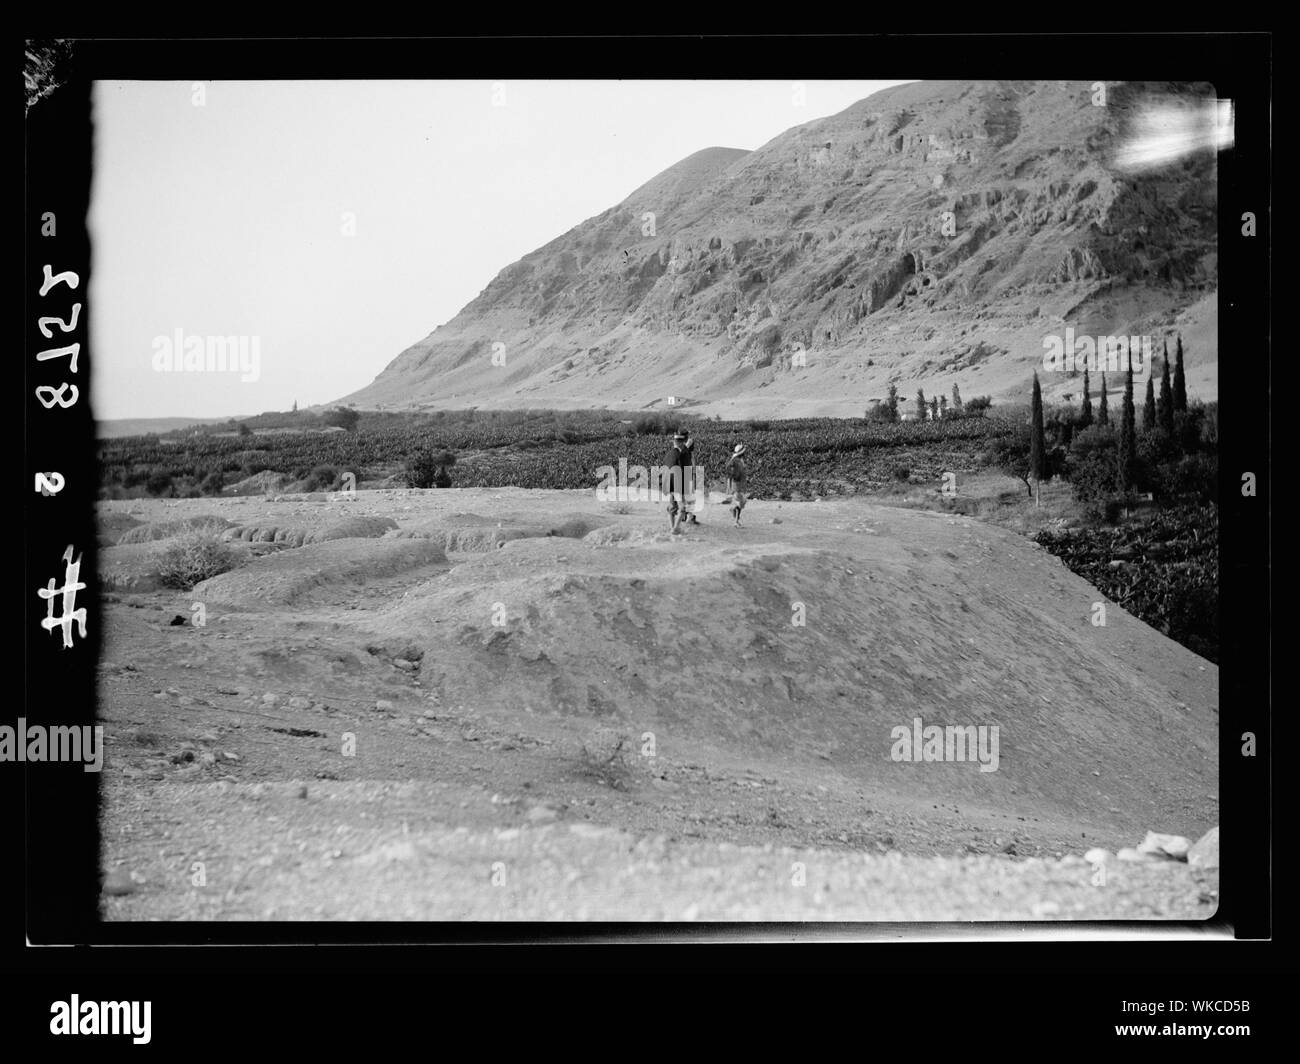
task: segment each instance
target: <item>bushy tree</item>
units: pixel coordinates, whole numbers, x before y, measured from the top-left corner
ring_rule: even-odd
[[[456,457],[453,453],[446,451],[441,452],[425,451],[408,461],[403,474],[409,488],[450,487],[452,482],[447,470],[455,464]]]
[[[360,415],[356,410],[346,407],[336,407],[323,414],[321,420],[325,425],[342,428],[348,431],[354,431],[360,419]]]
[[[1017,478],[1025,484],[1028,497],[1033,498],[1030,456],[1030,431],[1028,425],[1017,425],[1013,431],[995,438],[990,444],[985,456],[985,462],[1007,475]]]
[[[1104,517],[1116,493],[1118,440],[1114,431],[1108,426],[1094,424],[1075,435],[1068,459],[1068,477],[1075,496],[1091,517]]]

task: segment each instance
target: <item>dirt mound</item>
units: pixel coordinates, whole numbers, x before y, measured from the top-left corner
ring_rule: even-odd
[[[161,558],[171,544],[163,539],[101,548],[97,557],[97,571],[100,587],[113,592],[135,594],[163,589]],[[236,565],[242,565],[254,558],[256,548],[250,544],[235,542],[226,544],[235,556]]]
[[[248,608],[286,606],[297,602],[316,589],[340,585],[363,585],[369,580],[444,562],[446,557],[440,546],[428,540],[389,541],[362,539],[338,539],[323,543],[316,543],[261,558],[236,571],[219,575],[195,586],[195,599]]]
[[[326,542],[338,539],[375,538],[397,528],[397,522],[390,518],[366,516],[355,516],[328,522],[318,527],[284,524],[272,520],[230,527],[223,534],[222,539],[283,544],[289,547],[300,547],[306,544]]]
[[[372,516],[354,516],[330,522],[309,532],[304,540],[304,544],[321,543],[339,539],[360,538],[377,538],[398,527],[397,522],[391,518]]]
[[[440,544],[446,552],[481,553],[496,551],[507,543],[519,540],[554,537],[580,539],[609,523],[607,518],[566,515],[561,521],[551,524],[505,516],[498,520],[467,513],[457,513],[404,526],[384,533],[385,538],[400,539],[429,539]]]
[[[124,512],[107,510],[101,506],[96,513],[96,520],[98,544],[102,547],[115,546],[120,542],[121,535],[130,529],[140,526],[144,522]]]
[[[138,544],[170,538],[189,532],[221,532],[229,528],[232,522],[217,515],[207,514],[173,520],[144,523],[137,522],[122,533],[117,540],[118,545]]]
[[[1186,800],[1216,791],[1217,710],[1214,667],[1108,603],[1107,625],[1096,628],[1088,618],[1100,595],[1046,552],[1009,532],[925,512],[881,511],[872,528],[809,536],[800,529],[749,530],[746,545],[710,532],[612,550],[583,542],[525,540],[463,563],[445,578],[412,591],[375,621],[385,636],[413,640],[424,652],[421,679],[443,697],[510,714],[522,708],[614,723],[687,742],[695,737],[757,754],[828,760],[859,778],[921,794],[1009,808],[1030,799],[1075,816],[1123,810],[1196,833],[1213,823],[1214,812],[1189,814]],[[918,741],[914,760],[898,759],[927,726],[961,728],[962,761],[932,758]],[[977,765],[976,741],[990,743],[997,727],[997,760]]]
[[[262,470],[243,479],[226,488],[224,494],[239,496],[280,493],[291,480],[287,475],[268,470]]]

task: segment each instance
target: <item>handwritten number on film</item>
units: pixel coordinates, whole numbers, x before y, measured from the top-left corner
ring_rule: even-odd
[[[74,555],[74,546],[68,545],[63,557],[65,567],[63,587],[58,587],[54,578],[50,579],[46,587],[37,589],[39,596],[47,601],[47,615],[40,625],[48,632],[61,629],[65,649],[73,645],[72,633],[74,624],[83,640],[86,636],[86,610],[75,606],[76,592],[87,587],[79,578],[81,557]],[[40,385],[34,390],[37,397],[47,411],[57,406],[66,409],[75,404],[79,397],[79,388],[64,380],[57,389],[50,385]],[[55,325],[62,334],[72,333],[77,327],[82,305],[78,302],[72,305],[70,317],[41,316],[37,325],[45,339],[55,339],[50,327]],[[66,284],[69,290],[77,290],[80,279],[75,271],[64,271],[54,276],[50,264],[43,265],[43,281],[38,294],[44,299],[58,284]],[[80,346],[79,342],[60,347],[54,347],[38,352],[36,360],[42,362],[65,356],[69,357],[68,372],[75,375]],[[57,471],[36,473],[35,489],[45,496],[56,494],[65,486],[64,477]],[[62,615],[56,617],[54,613],[56,601],[60,604]]]
[[[79,397],[79,390],[75,384],[63,381],[57,389],[49,385],[40,385],[35,390],[37,398],[47,410],[57,406],[67,408],[75,404]],[[57,284],[66,284],[71,291],[79,287],[79,275],[73,271],[65,271],[53,276],[51,266],[47,263],[43,268],[43,281],[38,294],[44,299]],[[43,335],[50,340],[54,337],[48,325],[56,324],[62,333],[70,333],[76,328],[82,304],[76,302],[72,307],[70,318],[66,321],[58,317],[40,317],[38,324]],[[77,359],[80,348],[80,342],[66,346],[47,349],[35,355],[39,362],[70,355],[68,371],[74,375],[77,371]]]

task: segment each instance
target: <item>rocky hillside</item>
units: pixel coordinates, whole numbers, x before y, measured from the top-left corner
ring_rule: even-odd
[[[947,393],[956,382],[965,396],[1023,394],[1049,335],[1184,334],[1192,396],[1214,398],[1216,377],[1217,191],[1215,156],[1208,150],[1139,174],[1115,165],[1145,109],[1156,102],[1194,108],[1214,96],[1209,85],[1110,83],[1105,106],[1094,106],[1091,85],[1071,82],[925,82],[888,89],[826,119],[794,127],[753,152],[715,147],[690,155],[609,209],[506,268],[457,316],[393,360],[370,385],[342,400],[360,407],[406,408],[531,406],[641,408],[675,403],[711,414],[856,414],[894,382],[909,399],[918,386]],[[1078,391],[1078,381],[1047,379],[1048,395]]]

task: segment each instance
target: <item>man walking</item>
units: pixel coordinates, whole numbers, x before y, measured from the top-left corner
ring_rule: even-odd
[[[747,473],[742,456],[747,452],[744,443],[738,443],[727,462],[728,490],[731,500],[731,510],[737,528],[742,527],[740,517],[746,502]]]
[[[674,433],[672,445],[663,461],[665,472],[670,478],[668,511],[673,534],[679,534],[684,520],[698,524],[695,514],[687,514],[687,505],[693,474],[693,444],[689,434],[679,429]]]

